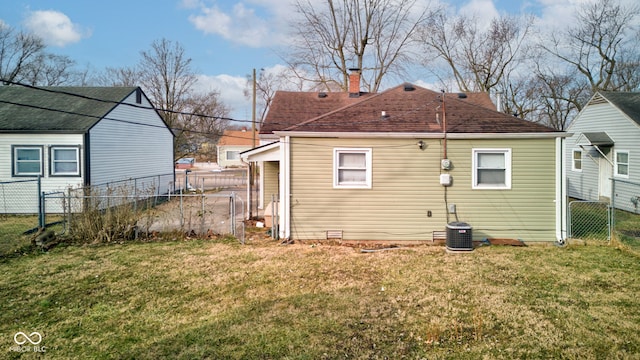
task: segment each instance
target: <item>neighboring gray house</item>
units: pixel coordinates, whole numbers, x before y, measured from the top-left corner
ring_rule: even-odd
[[[141,89],[137,87],[36,87],[11,86],[0,86],[0,182],[41,178],[41,192],[62,191],[67,189],[108,183],[137,178],[147,178],[146,183],[162,193],[168,192],[174,180],[173,134]],[[5,212],[34,212],[26,206],[14,205],[15,209],[6,209]],[[140,181],[137,186],[145,186]]]
[[[566,156],[567,166],[568,196],[582,200],[613,200],[615,207],[621,209],[638,213],[640,208],[640,93],[620,92],[608,92],[600,91],[593,96],[574,120],[567,131],[573,135],[567,139]]]

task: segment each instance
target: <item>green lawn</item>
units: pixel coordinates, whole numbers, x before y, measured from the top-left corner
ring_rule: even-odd
[[[4,215],[0,215],[0,257],[10,255],[22,249],[30,244],[30,236],[23,234],[26,232],[38,227],[38,217],[34,215],[23,216],[13,215]]]
[[[181,241],[99,246],[69,246],[0,261],[0,347],[4,358],[97,359],[396,359],[444,358],[467,359],[585,359],[640,358],[640,259],[631,253],[611,246],[481,247],[469,254],[447,254],[442,247],[422,247],[364,254],[351,247],[299,244],[280,246],[273,242],[251,242],[244,246],[232,241]],[[42,354],[17,353],[14,337],[18,332],[42,334],[42,342],[37,345]],[[33,353],[33,346],[26,342],[26,350]]]

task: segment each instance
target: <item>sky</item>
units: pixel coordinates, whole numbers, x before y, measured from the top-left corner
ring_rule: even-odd
[[[49,52],[71,57],[79,67],[99,71],[107,67],[119,67],[134,66],[141,58],[140,51],[148,51],[154,41],[164,39],[180,43],[185,50],[186,56],[192,60],[192,68],[199,78],[198,90],[218,90],[222,100],[232,108],[231,117],[239,120],[252,118],[251,101],[243,95],[247,77],[253,70],[268,71],[284,64],[279,55],[287,41],[288,23],[293,13],[289,0],[120,0],[98,1],[76,0],[0,0],[0,22],[17,29],[31,31],[44,38]],[[470,13],[488,19],[501,13],[520,14],[524,12],[531,13],[538,17],[540,26],[566,24],[575,5],[588,0],[449,0],[449,4],[455,7],[456,11]],[[428,79],[405,79],[409,82],[428,83]]]

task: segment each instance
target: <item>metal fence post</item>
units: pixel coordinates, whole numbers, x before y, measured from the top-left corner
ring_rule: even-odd
[[[230,214],[231,234],[236,237],[235,224],[235,192],[231,192],[230,199]]]
[[[39,228],[43,229],[45,226],[45,196],[44,192],[42,192],[41,180],[41,176],[37,176],[37,182],[38,204],[38,210],[39,214],[38,219],[38,224]]]
[[[205,196],[204,191],[201,195],[201,224],[200,233],[203,234],[205,233]]]

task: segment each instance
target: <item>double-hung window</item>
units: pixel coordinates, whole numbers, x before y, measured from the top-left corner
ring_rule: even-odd
[[[572,152],[572,170],[575,171],[582,171],[582,150],[580,149],[574,149]]]
[[[43,174],[43,166],[42,147],[38,146],[13,146],[13,176],[38,176]]]
[[[621,151],[615,150],[615,175],[620,177],[629,178],[629,151]]]
[[[372,184],[371,174],[372,152],[371,148],[336,148],[334,151],[334,167],[333,184],[334,188],[371,188]]]
[[[52,176],[80,176],[79,155],[79,147],[50,147],[50,159],[51,161],[50,172]]]
[[[472,189],[511,189],[511,149],[473,149],[473,161]]]
[[[233,151],[229,150],[231,151],[226,151],[226,159],[229,160],[239,160],[240,158],[240,151]]]

